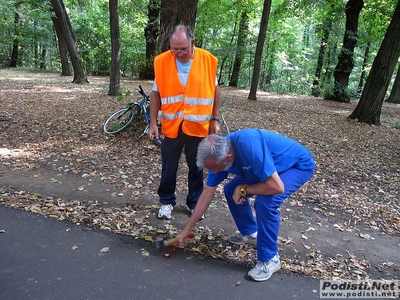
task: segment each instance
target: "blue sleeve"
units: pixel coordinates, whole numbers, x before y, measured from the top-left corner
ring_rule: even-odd
[[[226,179],[229,173],[224,171],[219,172],[215,174],[213,172],[209,171],[208,170],[207,186],[214,187],[216,186],[224,180]]]
[[[158,87],[156,83],[156,82],[155,78],[154,80],[152,88],[152,91],[157,92],[158,92]]]

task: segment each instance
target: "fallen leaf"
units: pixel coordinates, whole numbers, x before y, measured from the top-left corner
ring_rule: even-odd
[[[371,239],[371,236],[369,234],[365,234],[361,233],[358,235],[362,238],[366,239],[367,240]]]
[[[109,247],[105,247],[100,250],[101,253],[105,253],[110,252],[110,248]]]

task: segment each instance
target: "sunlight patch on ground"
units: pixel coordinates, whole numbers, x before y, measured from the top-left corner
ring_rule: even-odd
[[[349,114],[349,110],[333,110],[332,112],[336,114],[342,115],[344,116],[348,116]]]
[[[78,149],[82,151],[85,153],[101,153],[105,151],[108,147],[108,145],[106,144],[98,144],[100,145],[90,146],[83,146]]]
[[[54,92],[65,93],[72,93],[76,91],[72,89],[68,89],[58,88],[53,90]]]
[[[16,149],[0,148],[0,156],[5,158],[8,157],[28,157],[32,154],[28,151],[23,150],[19,149]]]
[[[287,99],[296,100],[296,98],[300,98],[303,96],[287,94],[282,94],[264,91],[259,91],[258,89],[256,96],[258,101],[259,100],[278,99],[278,100]],[[244,96],[247,100],[250,91],[247,89],[242,89],[237,91],[238,93],[243,94],[243,98]]]

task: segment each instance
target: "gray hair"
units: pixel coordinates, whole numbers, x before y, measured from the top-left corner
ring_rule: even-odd
[[[230,141],[226,137],[215,134],[210,134],[202,140],[199,144],[197,152],[197,165],[201,170],[205,166],[206,160],[210,159],[218,163],[219,163],[225,160],[229,152],[230,148]]]
[[[181,31],[181,30],[185,30],[188,41],[189,39],[190,44],[194,38],[194,36],[193,32],[191,28],[185,25],[181,24],[175,26],[171,33],[169,35],[169,41],[175,33]]]

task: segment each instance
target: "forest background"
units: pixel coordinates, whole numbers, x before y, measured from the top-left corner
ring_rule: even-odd
[[[112,71],[113,43],[117,37],[118,64],[117,75],[149,79],[153,78],[152,62],[155,55],[169,47],[165,42],[165,30],[175,24],[183,21],[195,29],[196,45],[207,49],[219,58],[219,80],[221,84],[237,87],[253,87],[248,98],[255,100],[256,90],[261,90],[289,94],[310,95],[343,102],[359,99],[379,49],[384,48],[383,41],[397,4],[397,0],[373,1],[352,0],[340,1],[279,0],[275,1],[246,0],[226,1],[194,0],[182,2],[171,0],[133,1],[129,0],[53,1],[31,0],[11,1],[0,0],[1,15],[0,56],[0,67],[7,67],[59,71],[68,76],[70,71],[63,64],[62,45],[56,20],[61,19],[57,13],[57,6],[65,10],[67,17],[63,22],[67,23],[78,51],[70,56],[73,64],[75,56],[80,60],[85,73],[111,75],[109,94],[115,94],[120,84],[119,80],[113,81]],[[394,69],[398,70],[399,51],[391,50],[383,56],[392,61],[390,69],[381,60],[378,66],[388,73],[378,75],[387,79],[376,84],[384,87],[377,105],[367,104],[375,111],[366,113],[373,116],[363,119],[362,111],[351,116],[364,122],[379,125],[380,106],[383,101],[400,102],[400,76],[395,77]],[[397,24],[394,39],[398,38],[400,28]],[[87,81],[86,76],[76,81]],[[112,24],[116,18],[117,30]],[[78,72],[74,65],[75,77]]]

